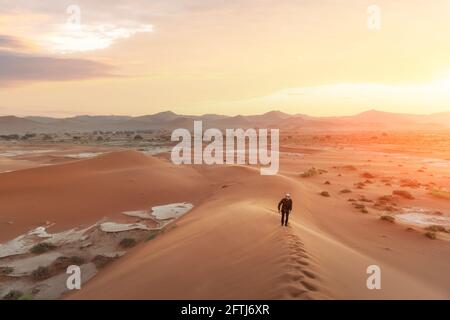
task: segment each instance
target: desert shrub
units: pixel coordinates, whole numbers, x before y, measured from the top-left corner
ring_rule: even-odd
[[[368,179],[372,179],[376,177],[372,174],[368,172],[364,172],[361,176],[364,178]]]
[[[150,231],[147,237],[146,241],[152,240],[157,236],[159,232],[157,231]]]
[[[19,140],[20,138],[21,137],[17,134],[10,134],[8,135],[0,135],[0,139],[8,141],[13,140]]]
[[[309,169],[300,174],[301,177],[304,178],[312,177],[318,174],[318,171],[313,167]]]
[[[441,199],[450,200],[450,192],[445,189],[438,189],[434,188],[429,191],[429,194],[437,198]]]
[[[361,196],[359,200],[359,201],[369,203],[373,203],[373,200],[369,199],[364,196]]]
[[[95,265],[98,268],[102,268],[106,266],[116,259],[117,258],[112,257],[108,257],[103,255],[98,255],[94,257],[92,261]]]
[[[412,179],[402,179],[400,180],[401,186],[402,187],[418,188],[420,187],[420,183],[416,180]]]
[[[56,248],[56,246],[50,243],[45,242],[41,242],[41,243],[35,245],[31,248],[31,252],[35,254],[41,254],[52,250]]]
[[[330,197],[330,195],[328,191],[322,191],[320,194],[321,196],[326,197]]]
[[[378,199],[378,201],[383,202],[392,202],[394,199],[392,195],[387,195],[383,196],[380,196]]]
[[[359,210],[365,209],[365,205],[357,203],[353,203],[353,206],[357,209],[361,209]]]
[[[349,189],[344,189],[340,191],[340,193],[345,194],[353,192]]]
[[[434,232],[445,232],[447,231],[445,227],[437,225],[431,225],[433,226],[428,226],[426,229],[426,230]]]
[[[14,270],[14,268],[10,267],[0,267],[0,275],[6,275],[11,274]]]
[[[388,215],[382,215],[380,218],[381,220],[393,223],[394,221],[395,223],[395,217]]]
[[[45,141],[52,140],[53,138],[51,135],[47,134],[42,134],[41,137],[41,139]]]
[[[135,239],[131,238],[125,238],[121,240],[119,244],[123,247],[126,248],[134,247],[136,244],[137,243]]]
[[[397,211],[397,209],[393,206],[384,206],[382,209],[386,211],[391,212]]]
[[[365,214],[369,213],[367,209],[365,209],[365,208],[360,211]]]
[[[56,269],[66,269],[71,265],[75,265],[79,266],[83,264],[85,261],[82,257],[76,256],[69,257],[61,256],[63,257],[59,257],[52,263],[52,267]]]
[[[436,240],[436,233],[434,232],[429,231],[424,234],[427,238],[434,240],[435,238]]]
[[[363,182],[359,182],[354,184],[356,188],[357,187],[359,189],[363,189],[365,185]]]
[[[19,298],[23,296],[23,293],[21,291],[17,290],[11,290],[2,298],[5,300],[16,300],[21,299]]]
[[[396,195],[402,197],[406,199],[411,200],[415,199],[413,195],[412,197],[412,194],[407,191],[403,190],[394,190],[393,193],[393,195]]]
[[[43,280],[44,280],[50,277],[51,273],[50,274],[50,269],[47,267],[40,266],[31,273],[33,279],[38,281]]]

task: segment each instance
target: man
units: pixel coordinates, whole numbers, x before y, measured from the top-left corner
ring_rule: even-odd
[[[278,207],[279,214],[281,209],[281,226],[286,226],[288,225],[288,221],[289,215],[292,210],[292,206],[293,202],[292,202],[290,194],[285,194],[285,197],[279,202]]]

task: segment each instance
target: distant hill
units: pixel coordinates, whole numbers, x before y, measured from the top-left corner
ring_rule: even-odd
[[[21,118],[14,116],[2,116],[0,119],[0,134],[6,134],[23,133],[29,131],[36,132],[40,132],[44,131],[48,129],[48,125],[45,125],[25,118]]]
[[[245,115],[229,116],[213,114],[199,115],[180,115],[170,111],[162,112],[154,114],[134,117],[128,116],[90,116],[86,115],[64,118],[38,117],[26,117],[6,116],[0,117],[0,134],[20,134],[32,132],[37,133],[83,132],[98,130],[104,131],[145,130],[172,130],[178,128],[185,128],[192,129],[194,119],[203,121],[204,128],[278,128],[286,130],[322,131],[385,130],[429,130],[450,129],[450,112],[423,115],[392,113],[372,110],[351,116],[331,117],[315,117],[301,114],[291,115],[276,110],[259,115]]]

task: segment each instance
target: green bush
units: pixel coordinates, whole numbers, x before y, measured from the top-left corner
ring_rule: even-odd
[[[55,269],[61,270],[62,269],[67,269],[67,267],[71,265],[75,265],[79,266],[83,264],[84,264],[85,260],[81,257],[77,256],[68,257],[64,256],[61,256],[56,259],[52,264],[52,268]]]
[[[381,220],[389,222],[393,222],[391,223],[395,222],[395,217],[387,215],[382,215],[380,218]]]
[[[125,238],[120,241],[120,246],[124,247],[125,248],[129,248],[134,247],[137,243],[135,239],[131,238]]]
[[[432,232],[447,232],[446,228],[442,226],[437,225],[433,225],[428,227],[425,229]]]
[[[303,178],[306,178],[314,176],[318,174],[318,171],[313,167],[304,172],[299,175]]]
[[[104,255],[96,255],[92,261],[98,269],[106,267],[109,264],[117,258],[102,256]]]
[[[50,271],[48,267],[43,267],[41,266],[32,272],[32,278],[37,281],[44,280],[50,277]]]
[[[41,242],[41,243],[35,245],[31,248],[31,252],[35,254],[41,254],[52,250],[56,248],[56,246],[50,243],[45,242]]]
[[[149,240],[153,240],[159,233],[159,231],[150,231],[148,235],[146,240],[149,241]]]
[[[436,240],[436,233],[434,232],[429,231],[424,234],[427,238],[434,240],[435,238]]]
[[[23,295],[23,293],[21,291],[17,290],[11,290],[2,298],[5,300],[16,300],[20,299]]]
[[[11,274],[14,270],[14,268],[10,267],[0,267],[0,275],[6,275]]]

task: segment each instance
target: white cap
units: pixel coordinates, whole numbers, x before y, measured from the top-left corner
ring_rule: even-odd
[[[285,197],[290,198],[291,196],[288,192],[287,194],[286,192]]]

